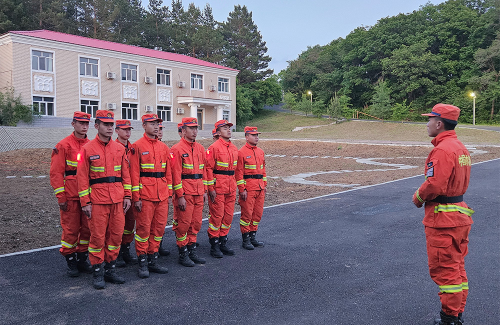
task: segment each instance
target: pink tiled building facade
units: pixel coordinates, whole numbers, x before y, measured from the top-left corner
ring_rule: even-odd
[[[143,114],[156,113],[167,123],[177,124],[184,117],[197,117],[201,124],[214,124],[217,120],[226,119],[236,125],[236,78],[238,71],[233,69],[183,55],[88,38],[44,30],[35,31],[13,31],[0,36],[0,92],[13,87],[16,95],[20,95],[24,104],[32,104],[34,110],[47,120],[68,119],[76,109],[87,112],[94,117],[97,109],[114,110],[115,117],[140,121]]]

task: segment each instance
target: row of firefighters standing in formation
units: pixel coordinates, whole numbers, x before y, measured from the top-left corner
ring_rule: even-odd
[[[240,228],[242,235],[242,247],[249,250],[264,245],[255,238],[262,215],[267,183],[264,153],[257,145],[260,133],[256,127],[245,127],[246,144],[239,150],[230,140],[232,124],[225,120],[218,120],[212,133],[215,141],[206,151],[197,141],[198,123],[196,118],[185,118],[177,125],[181,140],[171,148],[161,141],[162,133],[161,119],[155,114],[147,114],[142,117],[144,136],[132,144],[128,141],[132,127],[129,120],[117,120],[115,127],[114,113],[98,109],[95,120],[96,138],[90,141],[87,136],[91,115],[75,111],[72,124],[74,132],[59,142],[53,149],[50,173],[50,180],[60,207],[62,233],[60,253],[66,258],[68,275],[77,276],[81,273],[93,273],[93,286],[97,289],[104,289],[105,282],[124,283],[124,279],[116,273],[116,267],[128,264],[138,264],[138,277],[147,278],[150,272],[167,273],[168,269],[158,264],[159,251],[167,222],[169,202],[174,206],[173,228],[179,253],[179,263],[187,267],[206,263],[205,259],[197,255],[197,235],[201,228],[204,203],[208,200],[209,208],[208,235],[211,247],[210,255],[217,258],[236,253],[227,246],[228,234],[232,223],[237,187],[241,207]],[[135,239],[136,256],[130,252],[130,244]],[[119,135],[115,142],[110,139],[115,131]],[[163,250],[165,256],[170,252]]]

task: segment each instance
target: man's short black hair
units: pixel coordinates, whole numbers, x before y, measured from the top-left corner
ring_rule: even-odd
[[[454,130],[456,126],[458,123],[459,122],[455,121],[439,117],[435,117],[438,118],[444,124],[444,128],[446,131],[450,130]]]
[[[99,125],[101,122],[101,120],[100,119],[96,119],[95,121],[96,122],[94,123]]]

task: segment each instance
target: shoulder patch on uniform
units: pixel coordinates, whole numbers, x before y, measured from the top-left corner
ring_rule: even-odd
[[[89,158],[91,161],[95,160],[100,159],[100,155],[92,155],[94,156],[90,156]]]
[[[186,154],[182,154],[182,157],[189,157],[189,154],[185,153]]]
[[[146,155],[149,154],[149,151],[145,151],[147,152],[142,152],[142,155]]]
[[[431,168],[428,168],[426,173],[426,177],[433,177],[434,175],[434,167],[429,167]]]
[[[432,167],[433,166],[433,162],[432,161],[428,163],[427,166],[428,167]]]

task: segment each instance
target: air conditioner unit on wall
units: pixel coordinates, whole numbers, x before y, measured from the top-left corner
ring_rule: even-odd
[[[153,77],[145,77],[144,82],[147,84],[152,84],[154,82]]]
[[[184,108],[177,108],[177,114],[180,114],[178,115],[183,114],[184,114]]]
[[[153,112],[153,106],[149,105],[145,105],[145,111],[149,113]]]
[[[112,72],[107,72],[106,74],[106,78],[110,80],[115,79],[116,79],[116,73]]]
[[[185,88],[186,84],[184,81],[178,81],[177,84],[178,87],[181,88]]]
[[[213,85],[209,87],[209,89],[211,92],[215,92],[216,90],[216,86]]]
[[[108,110],[115,110],[116,108],[116,103],[107,103],[106,106]]]

